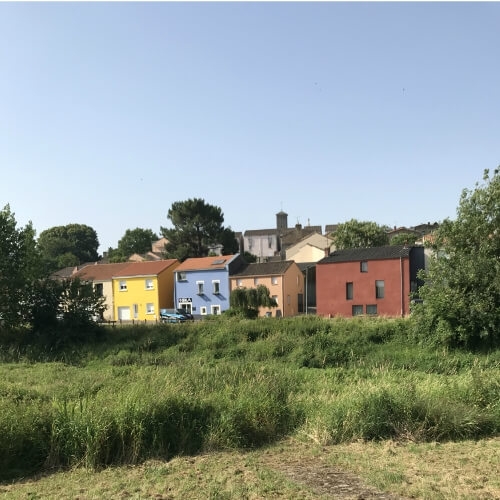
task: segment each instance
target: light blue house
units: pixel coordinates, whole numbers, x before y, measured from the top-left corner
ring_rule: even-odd
[[[174,292],[174,303],[176,308],[181,308],[198,317],[220,314],[229,308],[230,284],[229,276],[238,271],[246,263],[239,254],[232,255],[194,258],[187,259],[175,269]]]

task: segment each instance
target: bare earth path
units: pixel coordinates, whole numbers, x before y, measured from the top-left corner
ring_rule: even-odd
[[[404,497],[378,491],[371,487],[366,485],[355,475],[327,464],[321,457],[304,457],[299,459],[287,460],[286,456],[269,456],[262,460],[263,465],[283,474],[294,483],[304,485],[320,496],[335,499],[357,499],[402,500]]]

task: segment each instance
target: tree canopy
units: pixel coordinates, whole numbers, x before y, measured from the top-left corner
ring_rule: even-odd
[[[359,221],[354,218],[344,223],[338,225],[336,230],[332,235],[336,249],[360,248],[384,246],[389,244],[389,242],[386,228],[374,222],[364,221]]]
[[[56,226],[41,232],[38,240],[38,244],[40,251],[48,270],[52,271],[69,266],[76,265],[86,262],[98,261],[99,257],[98,252],[99,243],[96,231],[92,227],[82,224],[70,224],[63,226]]]
[[[62,282],[49,279],[35,238],[36,234],[31,222],[20,229],[10,208],[7,204],[0,213],[0,330],[12,331],[23,330],[34,332],[49,332],[53,340],[59,341],[68,336],[77,334],[88,335],[88,328],[103,311],[105,307],[103,298],[93,288],[92,284],[73,280]]]
[[[416,234],[408,232],[404,232],[393,236],[390,240],[390,245],[402,245],[413,246],[419,237]]]
[[[259,285],[255,288],[237,288],[232,291],[230,295],[230,306],[233,311],[240,313],[246,317],[254,318],[258,316],[259,307],[277,307],[277,303],[270,295],[269,289],[264,285]]]
[[[166,245],[165,252],[167,258],[176,258],[182,261],[187,258],[208,256],[210,246],[218,244],[223,245],[223,253],[227,255],[238,251],[238,245],[234,232],[229,228],[223,226],[224,218],[221,208],[207,203],[202,199],[196,198],[183,201],[174,202],[168,212],[167,217],[173,223],[173,228],[161,227],[162,235],[170,242]]]
[[[483,184],[476,183],[475,190],[463,190],[457,210],[457,216],[455,220],[446,219],[435,232],[432,246],[434,253],[427,272],[420,273],[426,282],[419,290],[419,297],[424,301],[415,308],[416,324],[420,333],[424,336],[442,344],[469,347],[497,344],[500,340],[500,170],[496,169],[491,177],[488,170],[484,171]]]
[[[129,257],[135,253],[142,254],[152,250],[152,242],[158,240],[158,236],[150,229],[136,228],[134,229],[127,229],[122,238],[118,241],[118,245],[116,249],[110,248],[108,250],[108,257],[110,262],[122,262],[127,261]]]
[[[25,319],[30,285],[40,275],[40,266],[39,255],[36,248],[35,232],[30,221],[24,228],[18,228],[14,213],[7,204],[0,212],[0,325],[9,328],[20,325]]]

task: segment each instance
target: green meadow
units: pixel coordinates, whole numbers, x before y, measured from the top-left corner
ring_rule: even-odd
[[[5,482],[53,471],[83,469],[97,472],[116,466],[145,464],[152,460],[170,460],[209,453],[231,453],[256,450],[291,439],[314,446],[349,446],[360,442],[372,446],[385,442],[412,443],[421,447],[429,443],[457,443],[497,437],[500,432],[500,351],[470,352],[431,348],[413,340],[410,319],[324,319],[310,316],[288,319],[267,318],[252,320],[220,317],[191,324],[174,325],[105,327],[88,341],[51,343],[45,338],[4,338],[0,350],[0,480]]]

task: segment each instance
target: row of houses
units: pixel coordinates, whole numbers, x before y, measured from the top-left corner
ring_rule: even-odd
[[[312,312],[322,316],[355,316],[360,314],[394,316],[404,316],[409,313],[410,295],[419,288],[418,271],[425,268],[424,247],[387,246],[381,247],[328,251],[316,262],[297,262],[293,260],[273,260],[249,264],[238,254],[185,259],[182,263],[175,259],[111,264],[89,264],[71,275],[92,283],[105,298],[107,308],[103,319],[111,321],[157,321],[161,308],[182,308],[199,318],[220,314],[229,308],[231,291],[237,288],[249,288],[265,285],[277,304],[276,308],[261,308],[259,316],[287,317]]]

